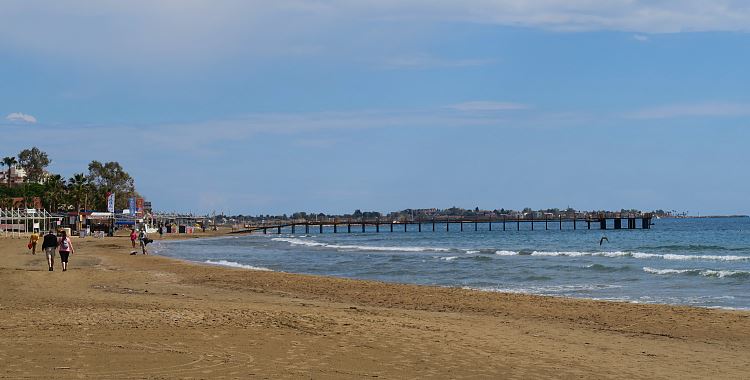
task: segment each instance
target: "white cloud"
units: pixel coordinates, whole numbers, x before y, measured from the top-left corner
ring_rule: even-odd
[[[18,112],[14,112],[16,113],[11,113],[6,116],[6,120],[13,122],[32,123],[32,124],[37,122],[37,120],[34,116]]]
[[[442,68],[450,68],[473,67],[483,66],[491,64],[496,60],[488,59],[451,59],[439,58],[426,55],[415,55],[413,56],[405,56],[389,58],[383,62],[383,67],[391,69],[419,69]]]
[[[686,117],[733,117],[750,115],[750,104],[719,102],[707,102],[703,103],[681,104],[666,105],[646,108],[633,112],[626,116],[637,119],[662,119]]]
[[[225,0],[220,2],[205,0],[132,0],[127,2],[70,0],[65,2],[47,1],[5,0],[2,7],[3,21],[0,25],[0,47],[100,65],[110,68],[112,64],[155,66],[166,61],[178,67],[193,66],[241,56],[257,59],[280,56],[313,55],[325,57],[359,57],[369,61],[384,57],[393,57],[423,44],[418,42],[438,37],[441,29],[432,26],[456,23],[475,23],[565,31],[591,31],[602,30],[632,32],[638,35],[692,31],[750,31],[750,4],[745,0],[525,0],[364,0],[360,1],[338,0],[300,1]],[[411,67],[436,66],[473,66],[487,63],[481,59],[462,59],[450,61],[427,57],[407,57],[390,59],[391,66]]]
[[[645,35],[637,34],[635,35],[633,35],[633,39],[640,42],[648,42],[650,39],[651,38]]]
[[[528,109],[531,107],[525,104],[509,102],[480,101],[479,101],[472,101],[455,104],[448,107],[460,111],[466,111],[470,112],[473,111],[477,112],[486,111],[497,111],[520,110]]]

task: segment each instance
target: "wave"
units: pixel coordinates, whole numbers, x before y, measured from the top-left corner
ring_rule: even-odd
[[[629,257],[641,259],[687,260],[701,260],[724,261],[750,261],[750,256],[716,255],[688,255],[666,254],[658,254],[638,252],[625,252],[621,251],[601,252],[558,251],[514,251],[500,250],[495,252],[496,255],[505,256],[517,256],[522,255],[546,257],[606,257],[610,258]]]
[[[689,260],[720,261],[750,261],[750,256],[724,255],[696,255],[664,254],[637,252],[613,251],[588,252],[574,251],[539,251],[522,249],[518,251],[506,250],[496,250],[493,254],[501,256],[526,256],[549,257],[599,257],[616,258],[629,257],[639,259]],[[447,248],[415,246],[379,246],[357,245],[344,245],[323,243],[308,239],[277,237],[270,240],[302,246],[327,248],[339,250],[394,252],[426,252],[453,253],[462,252],[469,254],[492,253],[494,250],[482,249],[469,249]]]
[[[274,241],[286,242],[293,245],[301,245],[311,247],[319,247],[343,250],[372,251],[395,252],[452,252],[453,250],[449,248],[421,247],[393,246],[371,246],[349,245],[342,245],[322,243],[310,240],[311,241],[292,238],[271,238]]]
[[[659,275],[676,275],[680,274],[697,276],[698,275],[706,277],[727,278],[750,278],[750,271],[715,270],[709,269],[659,269],[648,267],[643,267],[643,271],[647,273]]]
[[[601,272],[618,272],[627,271],[631,269],[629,266],[616,266],[616,267],[599,264],[590,264],[585,267],[585,268]]]
[[[271,271],[273,270],[263,267],[257,267],[243,264],[231,261],[223,260],[213,261],[215,260],[207,260],[203,263],[214,265],[225,266],[229,267],[247,269],[261,271]]]
[[[698,251],[745,251],[750,250],[750,247],[745,248],[741,247],[727,247],[719,245],[712,245],[690,244],[686,245],[676,244],[671,245],[644,246],[639,249],[656,250],[679,251],[695,252]]]

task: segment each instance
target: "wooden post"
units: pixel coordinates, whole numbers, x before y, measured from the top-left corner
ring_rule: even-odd
[[[601,218],[599,219],[600,229],[602,230],[606,230],[607,228],[606,218]]]
[[[461,220],[460,225],[460,231],[463,232],[463,223]]]
[[[337,233],[337,224],[334,222],[333,226],[334,232],[335,233]]]
[[[408,224],[406,221],[404,224],[404,232],[407,232],[407,228]]]
[[[478,231],[478,227],[476,219],[474,223],[475,231]]]
[[[322,221],[319,225],[319,233],[322,234],[323,232],[323,226]]]
[[[573,229],[576,230],[576,219],[574,214],[573,221]]]
[[[622,219],[619,217],[618,217],[614,219],[614,229],[621,229],[622,227]]]
[[[350,233],[351,233],[351,225],[349,222],[347,225],[347,232]]]
[[[491,219],[488,223],[489,231],[492,231],[492,222]]]
[[[267,234],[267,228],[263,228],[263,233],[266,234]]]
[[[277,227],[277,234],[281,234],[281,227],[279,227],[281,226]]]
[[[548,230],[548,217],[549,216],[545,215],[545,230]]]
[[[418,224],[418,232],[422,232],[422,225],[420,221]]]
[[[295,226],[297,225],[293,224],[292,224],[291,228],[292,230],[292,234],[295,234]]]
[[[436,224],[434,220],[432,222],[432,231],[435,232],[436,228]]]
[[[516,220],[517,222],[517,231],[520,231],[520,220],[517,216]]]
[[[305,233],[308,234],[309,234],[309,223],[306,223],[305,226]]]
[[[391,222],[390,225],[390,232],[393,232],[393,222]]]
[[[506,216],[503,216],[503,231],[506,231]]]
[[[533,232],[534,228],[534,220],[532,216],[531,223],[531,229]]]
[[[376,233],[379,233],[379,229],[380,223],[378,222],[376,222]]]
[[[559,218],[559,229],[562,230],[562,223],[563,223],[562,219],[562,215],[560,215]]]
[[[446,221],[446,231],[449,231],[449,221]]]
[[[587,219],[587,229],[589,229],[590,231],[591,227],[591,223],[590,219]]]

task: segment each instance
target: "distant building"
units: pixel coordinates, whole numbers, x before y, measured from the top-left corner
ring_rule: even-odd
[[[17,185],[21,184],[25,182],[27,176],[25,170],[16,166],[10,167],[10,182],[11,186]],[[4,185],[8,185],[8,172],[7,168],[0,171],[0,184]]]

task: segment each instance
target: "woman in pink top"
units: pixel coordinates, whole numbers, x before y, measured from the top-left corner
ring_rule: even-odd
[[[59,253],[62,265],[62,270],[66,272],[69,256],[70,254],[74,253],[74,250],[71,239],[68,237],[65,230],[62,230],[60,238],[58,240],[58,245]]]

